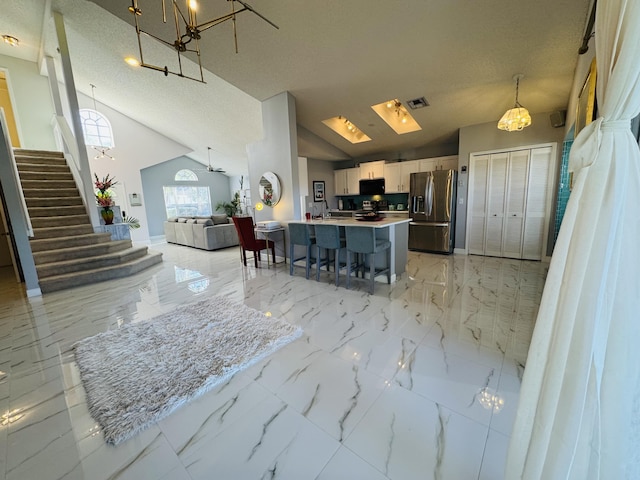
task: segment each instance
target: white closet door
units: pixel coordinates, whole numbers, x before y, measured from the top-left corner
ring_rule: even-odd
[[[548,227],[546,215],[548,205],[550,189],[554,186],[549,184],[552,164],[552,147],[547,147],[532,149],[531,154],[527,199],[526,218],[525,220],[522,259],[539,260],[543,257],[543,250],[545,243],[545,233]]]
[[[471,157],[469,196],[470,214],[468,225],[469,231],[468,242],[469,240],[468,251],[471,254],[484,255],[485,249],[484,241],[485,237],[486,205],[486,200],[488,173],[490,155],[478,155]]]
[[[487,213],[485,239],[485,255],[492,256],[502,256],[502,245],[507,173],[509,153],[498,153],[491,155],[489,170],[487,202]]]
[[[521,258],[525,215],[527,195],[527,183],[529,172],[529,168],[530,150],[513,151],[509,155],[509,160],[507,170],[506,195],[503,238],[502,245],[502,256],[512,258]]]

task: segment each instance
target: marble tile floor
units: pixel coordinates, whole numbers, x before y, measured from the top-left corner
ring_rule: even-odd
[[[384,479],[501,480],[524,365],[547,269],[544,263],[471,256],[442,256],[410,252],[407,272],[393,285],[377,284],[374,296],[367,293],[367,283],[354,280],[354,290],[337,287],[325,272],[319,281],[305,280],[303,267],[291,278],[286,265],[269,268],[242,267],[237,247],[213,252],[160,243],[151,247],[164,253],[163,263],[131,277],[27,299],[7,268],[0,271],[0,478],[13,480],[93,479],[261,479],[380,480]],[[304,327],[304,336],[116,448],[105,444],[98,426],[89,414],[71,348],[75,341],[129,323],[147,321],[158,314],[211,295],[221,295]]]

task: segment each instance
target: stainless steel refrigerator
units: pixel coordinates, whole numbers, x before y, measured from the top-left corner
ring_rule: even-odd
[[[409,225],[409,249],[416,250],[449,254],[453,253],[454,241],[457,172],[453,170],[435,170],[437,171],[414,173],[410,175],[410,189],[409,204],[411,221]]]

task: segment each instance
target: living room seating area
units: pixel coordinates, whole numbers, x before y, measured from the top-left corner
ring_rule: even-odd
[[[207,250],[215,250],[239,245],[239,240],[234,226],[226,215],[222,214],[215,214],[210,216],[182,217],[171,217],[164,222],[164,231],[167,242]]]

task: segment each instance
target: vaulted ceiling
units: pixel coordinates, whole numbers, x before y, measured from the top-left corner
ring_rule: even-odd
[[[207,145],[215,148],[213,161],[233,175],[246,172],[246,145],[263,136],[259,102],[286,90],[295,96],[297,119],[300,128],[299,154],[315,158],[337,160],[456,143],[459,127],[496,120],[513,105],[515,88],[512,78],[515,73],[525,74],[520,86],[520,102],[533,113],[566,109],[579,47],[589,11],[590,0],[487,0],[472,2],[465,0],[406,0],[402,2],[343,1],[251,0],[251,6],[281,28],[276,29],[248,11],[237,16],[238,54],[234,52],[232,23],[227,22],[202,33],[201,47],[206,85],[147,69],[131,68],[121,60],[128,55],[139,56],[129,0],[51,0],[52,8],[64,14],[77,88],[90,96],[89,82],[97,85],[95,98],[193,149],[192,157],[206,164]],[[42,44],[45,53],[57,55],[55,37],[44,0],[9,1],[1,0],[0,32],[15,35],[23,41],[22,53],[0,45],[0,54],[21,56],[36,61]],[[424,96],[431,106],[411,112],[423,129],[400,136],[379,118],[370,106],[394,98],[404,101]],[[368,142],[353,145],[322,124],[323,119],[342,114],[373,139]],[[139,0],[142,27],[173,42],[172,28],[164,29],[160,21],[161,0]],[[175,51],[150,40],[145,46],[145,61],[162,66],[175,64]],[[201,0],[197,20],[202,21],[230,12],[231,2],[224,0]]]

